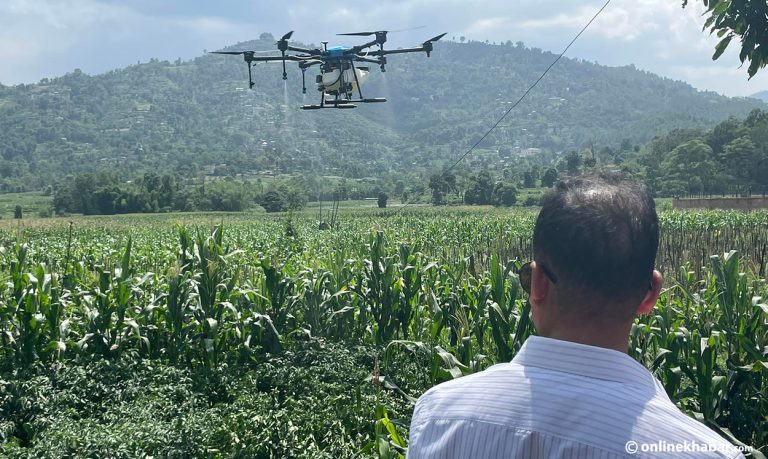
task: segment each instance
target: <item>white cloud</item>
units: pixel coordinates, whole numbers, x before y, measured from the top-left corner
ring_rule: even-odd
[[[201,54],[203,48],[212,49],[255,38],[262,32],[271,32],[276,36],[295,29],[295,40],[309,42],[350,43],[349,37],[336,37],[336,33],[372,29],[401,29],[426,25],[424,29],[389,35],[389,47],[406,46],[421,42],[426,37],[448,31],[448,37],[464,35],[473,40],[522,41],[531,46],[559,52],[603,4],[603,0],[476,0],[470,4],[465,0],[358,0],[353,3],[341,0],[288,0],[281,3],[258,0],[220,0],[214,4],[200,0],[0,0],[0,83],[34,82],[43,77],[59,75],[78,68],[90,73],[100,72],[156,57],[162,59],[191,58]],[[717,38],[701,31],[703,23],[701,1],[692,1],[684,11],[676,0],[614,0],[569,51],[568,55],[611,65],[635,64],[640,68],[672,78],[684,79],[697,87],[735,95],[745,95],[768,88],[768,70],[746,83],[746,68],[738,69],[737,43],[717,62],[710,61]]]
[[[44,77],[59,75],[78,68],[90,73],[97,73],[153,57],[172,59],[180,56],[190,58],[201,54],[203,48],[221,47],[257,35],[253,28],[218,17],[168,17],[149,16],[132,8],[90,0],[8,0],[0,5],[0,61],[13,64],[0,66],[0,82],[7,84],[36,81]]]

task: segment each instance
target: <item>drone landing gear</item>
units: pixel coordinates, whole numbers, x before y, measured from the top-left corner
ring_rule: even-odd
[[[338,103],[340,104],[318,105],[304,105],[300,107],[303,110],[315,110],[332,108],[345,109],[353,109],[357,107],[356,105],[348,103]]]
[[[388,100],[385,98],[370,98],[369,99],[349,100],[350,99],[325,100],[321,105],[304,105],[299,108],[306,110],[313,110],[327,108],[332,108],[347,109],[356,108],[356,103],[382,103]]]

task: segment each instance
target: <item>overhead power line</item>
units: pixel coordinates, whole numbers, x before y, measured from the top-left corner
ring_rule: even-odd
[[[499,125],[528,95],[539,83],[570,48],[589,27],[606,8],[610,4],[612,0],[607,0],[603,5],[574,37],[557,57],[531,85],[527,89],[502,115],[476,142],[449,167],[442,172],[441,176],[445,176],[459,164],[463,160],[475,150],[477,146],[481,144]],[[410,203],[405,203],[400,209],[406,207]]]

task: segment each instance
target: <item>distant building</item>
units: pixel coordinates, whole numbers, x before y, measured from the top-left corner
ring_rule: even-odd
[[[542,149],[538,148],[526,148],[521,150],[520,155],[522,157],[527,157],[539,155],[542,151]]]

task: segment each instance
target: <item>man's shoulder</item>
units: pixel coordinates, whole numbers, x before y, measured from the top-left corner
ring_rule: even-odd
[[[414,412],[413,427],[419,430],[442,428],[453,422],[476,426],[486,425],[479,430],[497,429],[521,429],[525,431],[538,432],[617,451],[622,449],[627,441],[633,441],[648,448],[697,448],[712,450],[698,457],[739,457],[737,451],[727,442],[703,424],[684,414],[669,399],[660,384],[630,384],[614,381],[608,381],[540,368],[524,366],[512,362],[495,365],[483,371],[440,384],[430,389],[420,397]]]
[[[449,395],[458,396],[469,393],[474,389],[479,389],[489,385],[493,385],[497,383],[509,384],[512,382],[509,378],[514,378],[518,366],[513,363],[500,363],[492,366],[482,371],[440,383],[427,390],[420,398],[419,400],[431,398],[437,396],[444,396]]]
[[[650,403],[637,426],[632,440],[652,451],[665,452],[674,452],[676,448],[681,452],[696,452],[699,457],[725,457],[729,458],[743,457],[735,446],[703,423],[682,412],[676,405],[667,399],[658,398]]]

